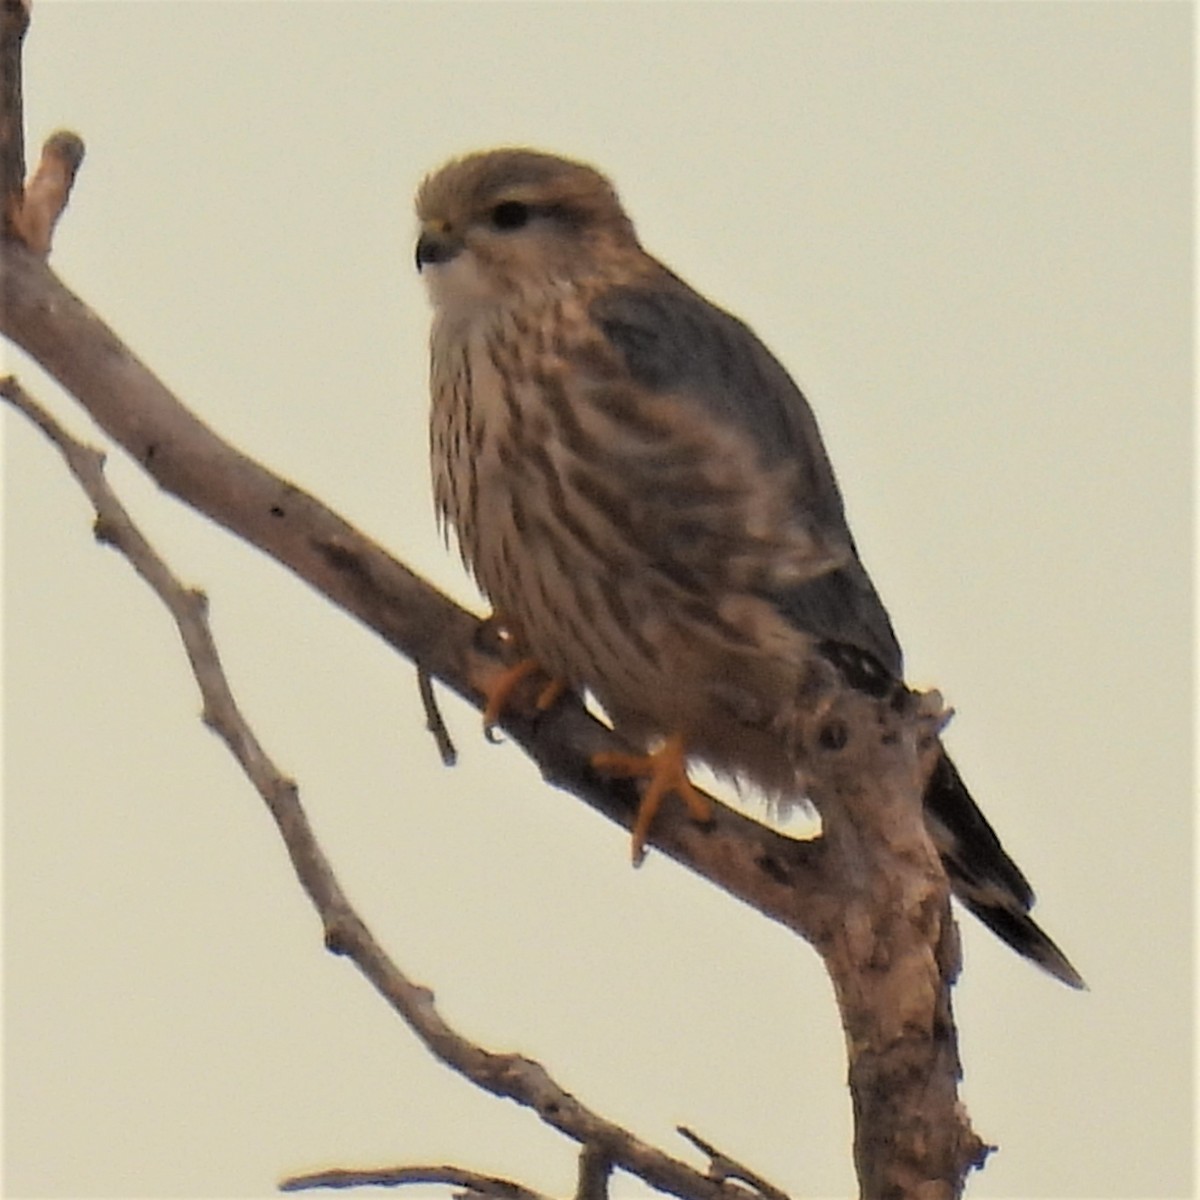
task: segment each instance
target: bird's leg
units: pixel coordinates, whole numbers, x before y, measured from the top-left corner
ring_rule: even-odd
[[[665,796],[672,791],[683,800],[696,820],[706,822],[712,821],[712,808],[708,801],[691,782],[687,774],[685,746],[682,735],[669,736],[659,749],[643,756],[613,752],[601,752],[592,756],[591,763],[600,772],[613,776],[646,779],[647,783],[641,798],[633,827],[631,852],[634,865],[639,865],[645,856],[645,845],[652,822]]]
[[[486,700],[483,716],[484,731],[491,731],[508,707],[514,693],[520,684],[529,676],[543,673],[540,664],[534,658],[523,658],[484,683],[481,688]],[[534,705],[537,712],[545,712],[553,706],[566,689],[566,684],[561,680],[548,678],[537,694]]]
[[[535,658],[523,657],[487,677],[473,681],[485,697],[483,720],[485,731],[490,731],[508,708],[516,690],[525,679],[532,675],[545,673]],[[496,641],[500,653],[514,649],[512,635],[494,615],[483,622],[481,636]],[[548,677],[536,696],[534,706],[537,712],[543,712],[550,709],[566,689],[566,684],[560,680]]]

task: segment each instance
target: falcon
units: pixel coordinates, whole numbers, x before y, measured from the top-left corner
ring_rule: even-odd
[[[787,371],[744,323],[711,303],[643,249],[611,183],[590,165],[515,147],[476,153],[452,161],[425,179],[418,192],[416,261],[432,301],[430,433],[434,503],[505,631],[524,657],[491,699],[494,718],[509,685],[536,667],[556,687],[594,695],[619,731],[645,754],[601,756],[597,768],[648,779],[634,832],[636,861],[661,798],[675,792],[701,817],[708,807],[687,779],[687,761],[700,761],[785,803],[799,798],[798,729],[834,685],[886,698],[904,688],[902,654],[891,621],[856,550],[840,491],[812,412]],[[1014,949],[1074,988],[1083,979],[1029,914],[1035,897],[942,749],[923,796],[927,826],[957,898]]]

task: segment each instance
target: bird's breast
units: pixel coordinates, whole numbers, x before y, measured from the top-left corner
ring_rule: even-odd
[[[478,326],[458,338],[433,338],[431,452],[436,505],[443,518],[454,527],[463,557],[500,616],[546,667],[575,685],[585,686],[605,651],[596,629],[614,620],[614,608],[632,627],[634,616],[621,610],[621,589],[612,585],[629,561],[631,546],[615,527],[612,513],[581,496],[582,459],[591,443],[572,408],[563,362],[555,349],[556,335],[545,327],[543,314],[533,312]]]
[[[682,398],[639,392],[603,366],[601,348],[589,344],[581,315],[562,300],[547,309],[512,313],[466,330],[435,329],[433,340],[431,446],[438,511],[455,529],[464,559],[517,642],[549,672],[577,689],[589,689],[633,734],[687,731],[699,745],[720,746],[709,757],[728,762],[775,719],[782,698],[795,688],[805,655],[803,640],[760,595],[783,565],[797,559],[783,478],[762,474],[753,445],[736,431],[710,428]]]

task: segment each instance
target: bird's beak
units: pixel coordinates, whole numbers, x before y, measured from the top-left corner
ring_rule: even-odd
[[[418,273],[428,264],[438,264],[447,262],[454,258],[463,248],[462,240],[451,234],[425,231],[418,238],[415,251],[415,261]]]

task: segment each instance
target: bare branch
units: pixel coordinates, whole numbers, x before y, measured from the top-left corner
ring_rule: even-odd
[[[393,1187],[416,1183],[444,1183],[467,1188],[461,1195],[499,1200],[552,1200],[543,1194],[509,1180],[449,1166],[410,1166],[405,1167],[370,1169],[334,1169],[290,1177],[279,1183],[280,1190],[287,1192],[324,1188],[338,1189],[365,1186]],[[613,1163],[607,1153],[593,1146],[584,1146],[580,1154],[578,1186],[573,1200],[608,1200],[607,1186]]]
[[[686,1127],[677,1125],[677,1132],[693,1144],[710,1159],[709,1173],[713,1178],[738,1180],[748,1184],[765,1200],[789,1200],[788,1195],[742,1164],[731,1158]]]
[[[608,1200],[608,1186],[613,1164],[611,1156],[597,1145],[583,1145],[580,1155],[577,1185],[574,1200]]]
[[[203,721],[221,737],[267,804],[280,829],[301,882],[323,916],[327,929],[354,915],[314,839],[297,797],[295,784],[275,766],[244,719],[230,690],[208,622],[206,597],[200,592],[183,586],[138,529],[104,477],[104,454],[75,440],[46,410],[36,403],[13,377],[0,380],[0,395],[29,418],[57,446],[96,510],[96,538],[120,551],[165,604],[176,623],[203,700]]]
[[[440,1017],[430,990],[413,982],[391,961],[347,899],[314,836],[298,797],[297,786],[274,765],[240,712],[225,677],[207,620],[207,606],[202,594],[182,586],[139,531],[103,476],[103,454],[76,441],[10,377],[0,380],[0,395],[32,420],[58,447],[97,511],[97,537],[122,552],[164,602],[176,621],[204,702],[204,721],[223,739],[268,806],[284,840],[296,874],[321,917],[329,950],[348,956],[435,1055],[483,1089],[532,1109],[548,1124],[585,1146],[601,1148],[610,1161],[666,1193],[695,1200],[745,1200],[747,1192],[707,1178],[595,1113],[555,1082],[541,1064],[518,1054],[489,1052],[467,1040]]]
[[[545,1195],[508,1180],[449,1166],[412,1166],[406,1167],[371,1169],[337,1169],[290,1177],[279,1184],[281,1191],[289,1192],[321,1188],[340,1189],[371,1186],[378,1187],[397,1187],[410,1184],[431,1183],[447,1184],[467,1188],[465,1195],[493,1200],[552,1200]]]
[[[13,235],[13,217],[21,205],[25,173],[22,76],[22,45],[29,23],[29,0],[0,0],[0,223],[0,234],[5,240]]]
[[[70,131],[56,131],[44,143],[39,165],[27,184],[25,178],[21,44],[29,26],[30,0],[0,0],[0,211],[2,240],[19,239],[35,254],[43,258],[49,254],[53,230],[68,201],[71,188],[85,152],[82,139]]]
[[[457,752],[441,713],[433,688],[433,681],[427,669],[422,664],[417,664],[417,674],[418,690],[426,716],[427,727],[435,739],[443,764],[449,768],[457,763]]]
[[[54,229],[68,202],[74,181],[85,154],[84,142],[76,133],[63,130],[52,134],[44,143],[39,164],[24,190],[23,198],[12,214],[11,229],[33,253],[43,258],[49,255]]]

